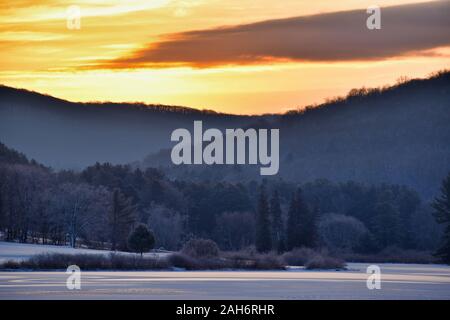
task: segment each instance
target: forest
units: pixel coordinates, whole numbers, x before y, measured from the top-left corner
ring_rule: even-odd
[[[443,228],[435,218],[435,209],[409,187],[388,184],[368,185],[351,181],[336,183],[323,179],[305,183],[295,183],[276,178],[240,183],[170,179],[160,170],[153,168],[141,169],[132,165],[113,165],[109,163],[97,163],[80,171],[65,170],[55,171],[0,143],[0,236],[3,240],[27,243],[49,244],[128,251],[127,240],[135,226],[144,224],[154,233],[156,249],[180,250],[189,239],[211,239],[224,251],[237,251],[252,248],[258,252],[286,252],[296,248],[310,248],[340,254],[376,255],[388,251],[400,251],[435,252],[442,240]]]

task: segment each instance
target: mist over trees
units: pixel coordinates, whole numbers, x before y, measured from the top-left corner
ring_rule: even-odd
[[[191,239],[209,239],[215,241],[221,250],[240,250],[254,246],[260,252],[276,251],[281,252],[301,247],[326,248],[331,252],[357,252],[363,254],[373,254],[392,247],[403,249],[435,250],[441,242],[442,229],[434,220],[431,206],[420,198],[417,192],[404,186],[392,185],[367,185],[350,181],[343,183],[335,183],[322,179],[300,185],[279,178],[243,183],[214,182],[210,181],[198,182],[186,180],[171,180],[163,172],[153,168],[143,170],[131,166],[96,163],[80,172],[67,170],[55,172],[29,160],[0,144],[2,152],[0,166],[0,235],[4,240],[34,243],[53,244],[137,251],[129,246],[130,233],[139,225],[144,225],[154,233],[154,247],[170,250],[179,250]],[[443,214],[439,221],[445,221],[445,197],[435,203],[434,208],[443,208]]]
[[[322,177],[338,184],[350,181],[372,185],[388,184],[403,185],[415,190],[427,201],[433,199],[439,191],[440,182],[450,169],[450,110],[450,71],[441,71],[425,79],[415,79],[380,88],[362,88],[350,90],[346,97],[333,98],[320,105],[312,105],[277,115],[244,116],[230,115],[179,107],[157,105],[105,103],[74,103],[28,91],[0,86],[0,135],[2,142],[55,169],[74,169],[81,170],[97,161],[102,163],[123,164],[136,162],[141,169],[158,168],[170,179],[188,180],[201,183],[206,180],[239,183],[247,183],[253,180],[261,182],[258,170],[253,166],[173,166],[170,157],[170,134],[176,128],[191,128],[194,120],[202,120],[205,129],[214,128],[221,130],[228,128],[280,128],[280,170],[278,176],[293,183],[307,183]]]

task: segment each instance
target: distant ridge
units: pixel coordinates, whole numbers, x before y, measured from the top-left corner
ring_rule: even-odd
[[[137,163],[141,166],[159,166],[173,178],[206,179],[241,181],[261,178],[252,167],[216,167],[172,166],[168,154],[171,147],[170,134],[176,128],[192,128],[193,120],[202,120],[205,127],[224,128],[272,127],[280,129],[280,171],[278,176],[288,180],[304,182],[322,178],[340,182],[350,180],[365,183],[390,183],[410,186],[427,198],[435,195],[442,179],[450,170],[450,71],[442,71],[427,79],[416,79],[381,89],[354,89],[345,97],[331,100],[326,103],[301,110],[295,110],[279,115],[244,116],[225,114],[182,107],[125,103],[75,103],[25,90],[0,86],[0,141],[43,164],[57,169],[66,168],[81,169],[96,162],[127,163]]]
[[[73,102],[46,94],[41,93],[34,91],[20,88],[16,88],[0,84],[0,96],[6,98],[16,98],[20,96],[25,99],[32,99],[34,98],[44,102],[52,103],[69,104],[88,107],[98,107],[105,106],[115,108],[128,108],[140,110],[149,110],[159,112],[170,112],[186,114],[204,114],[227,115],[232,115],[230,114],[222,113],[207,109],[199,109],[181,106],[157,104],[148,104],[141,102],[111,102],[107,101],[103,102],[94,101],[90,102]]]

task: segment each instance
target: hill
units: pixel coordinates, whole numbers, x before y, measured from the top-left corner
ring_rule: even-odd
[[[261,179],[255,167],[201,167],[185,166],[174,168],[169,159],[170,133],[177,128],[192,128],[193,120],[202,120],[205,127],[225,128],[254,127],[274,127],[280,129],[280,176],[288,180],[306,182],[322,177],[336,182],[352,180],[370,184],[386,183],[403,184],[413,188],[426,198],[434,196],[443,178],[450,170],[450,72],[441,72],[427,79],[416,79],[383,89],[360,89],[350,91],[347,97],[336,99],[324,104],[290,112],[282,115],[242,116],[223,114],[180,107],[138,104],[96,103],[74,103],[28,91],[2,86],[0,90],[0,140],[9,146],[44,164],[57,168],[82,168],[95,162],[130,163],[146,159],[136,165],[143,167],[162,167],[172,178],[197,179],[219,179],[237,181],[255,179]]]

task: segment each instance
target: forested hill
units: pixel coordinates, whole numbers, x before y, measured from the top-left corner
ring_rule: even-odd
[[[278,118],[272,118],[269,125],[280,129],[280,176],[291,181],[303,182],[323,178],[340,182],[352,180],[370,184],[389,183],[406,185],[415,189],[426,199],[432,198],[439,189],[440,183],[450,170],[450,72],[442,72],[433,77],[403,82],[391,87],[380,89],[353,89],[346,97],[335,99],[325,104],[287,113]],[[181,166],[168,168],[166,172],[176,178],[207,179],[220,179],[235,181],[258,178],[258,168],[226,167],[202,168]],[[169,150],[164,150],[145,158],[142,167],[163,165],[169,163]]]
[[[87,104],[73,103],[32,92],[0,86],[0,140],[8,146],[16,149],[44,164],[57,168],[82,168],[97,162],[127,163],[141,160],[150,155],[140,166],[163,166],[174,177],[186,179],[220,179],[236,181],[260,178],[257,168],[239,167],[203,168],[183,166],[175,169],[171,167],[168,152],[160,151],[171,147],[170,134],[176,128],[192,128],[193,120],[203,120],[205,127],[232,128],[255,126],[267,126],[280,128],[280,176],[288,180],[306,182],[321,178],[337,181],[351,180],[366,183],[388,183],[409,185],[427,199],[435,195],[443,178],[450,170],[450,72],[442,72],[430,78],[408,81],[388,88],[368,90],[364,89],[352,90],[347,97],[301,111],[294,111],[281,115],[255,116],[237,116],[199,111],[188,108],[132,104],[92,103]]]
[[[282,175],[294,175],[296,180],[307,181],[319,176],[339,181],[352,180],[373,183],[389,183],[404,184],[412,187],[426,197],[432,197],[438,190],[442,179],[450,170],[450,71],[425,80],[414,80],[381,90],[353,89],[345,99],[341,99],[303,113],[291,113],[284,116],[280,125],[283,131],[284,165],[280,166]]]
[[[30,163],[26,156],[23,154],[9,148],[0,142],[0,163],[19,164],[28,164]]]
[[[150,153],[170,145],[170,133],[177,128],[191,126],[194,120],[203,120],[206,126],[222,128],[243,126],[250,121],[251,117],[230,115],[176,106],[150,105],[139,103],[75,103],[29,91],[0,85],[0,140],[8,146],[20,151],[42,163],[57,168],[66,168],[81,169],[95,162],[127,163],[141,159]]]

